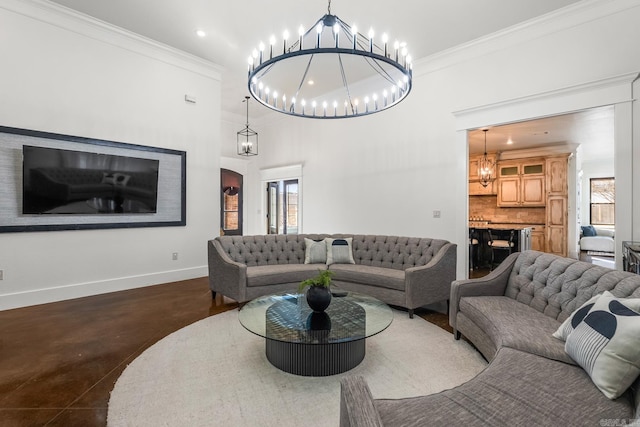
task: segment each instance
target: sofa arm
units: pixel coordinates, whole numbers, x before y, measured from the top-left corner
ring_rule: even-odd
[[[459,302],[462,297],[469,296],[500,296],[504,295],[509,277],[516,261],[520,253],[516,252],[508,256],[496,269],[492,271],[486,276],[477,279],[457,280],[451,283],[451,288],[449,318],[450,325],[454,330],[454,334],[457,330],[456,323],[456,319],[459,308]]]
[[[411,310],[425,305],[450,299],[450,286],[452,281],[455,280],[456,274],[457,253],[456,244],[446,243],[432,259],[429,263],[423,266],[409,268],[405,270],[405,281],[406,307]]]
[[[363,377],[359,376],[348,376],[341,379],[340,414],[340,427],[380,427],[383,425],[374,403],[370,390]]]
[[[233,261],[224,250],[217,240],[210,240],[208,243],[208,254],[209,284],[212,291],[223,295],[233,299],[239,302],[246,302],[246,277],[247,265]]]

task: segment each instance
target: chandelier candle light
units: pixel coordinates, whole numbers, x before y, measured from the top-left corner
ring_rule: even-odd
[[[336,16],[331,14],[331,1],[329,1],[328,12],[310,28],[299,27],[297,40],[289,44],[289,31],[284,31],[281,45],[273,34],[269,39],[269,48],[261,41],[248,60],[248,87],[251,94],[258,102],[275,111],[299,117],[326,119],[358,117],[382,111],[397,104],[407,96],[412,86],[412,59],[407,50],[406,44],[395,40],[391,45],[387,33],[377,37],[371,28],[365,36],[357,31],[357,27],[348,25]]]
[[[484,135],[484,153],[483,157],[479,160],[478,169],[478,173],[482,187],[487,187],[490,182],[494,180],[494,162],[489,159],[487,155],[486,146],[486,136],[489,129],[483,129]]]
[[[253,156],[258,155],[258,133],[252,130],[249,126],[249,96],[245,96],[246,110],[246,121],[245,128],[237,132],[237,154],[243,156]]]

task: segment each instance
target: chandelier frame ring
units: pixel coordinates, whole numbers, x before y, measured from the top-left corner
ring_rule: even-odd
[[[315,25],[299,36],[300,40],[278,55],[273,56],[273,44],[267,60],[260,52],[259,62],[251,64],[248,71],[247,87],[252,97],[261,104],[274,111],[297,117],[324,119],[337,119],[350,118],[368,115],[383,111],[400,103],[412,90],[412,67],[405,52],[404,65],[398,59],[398,51],[396,46],[395,61],[388,52],[386,41],[383,49],[373,43],[372,38],[367,38],[355,31],[336,16],[331,14],[329,8],[329,13],[318,20]],[[301,110],[296,110],[295,103],[289,104],[289,109],[284,101],[280,106],[275,98],[272,105],[267,91],[267,98],[263,99],[260,86],[256,83],[264,77],[276,63],[284,63],[293,58],[308,56],[309,60],[308,68],[314,56],[324,54],[338,55],[340,63],[340,69],[343,80],[343,85],[347,93],[344,113],[338,114],[334,103],[334,114],[329,114],[325,111],[319,114],[305,114],[304,105]],[[381,104],[374,103],[374,108],[369,108],[366,104],[364,108],[359,112],[357,98],[354,106],[354,100],[351,95],[348,83],[344,81],[345,77],[342,62],[342,55],[362,57],[377,74],[387,81],[393,90],[390,100],[385,97]],[[336,46],[320,46],[320,35],[318,35],[316,47],[302,48],[302,39],[311,33],[319,25],[326,27],[332,27],[338,24],[345,32],[353,34],[353,47],[339,47],[336,35]],[[381,64],[385,64],[398,71],[401,80],[396,81]],[[356,38],[363,41],[368,40],[370,49],[356,47]],[[298,92],[291,94],[293,99],[298,96]]]

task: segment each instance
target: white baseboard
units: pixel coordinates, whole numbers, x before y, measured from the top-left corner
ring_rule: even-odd
[[[0,310],[6,310],[90,296],[138,288],[166,283],[208,276],[208,266],[190,268],[143,275],[119,278],[102,281],[90,282],[50,288],[13,293],[0,296]]]

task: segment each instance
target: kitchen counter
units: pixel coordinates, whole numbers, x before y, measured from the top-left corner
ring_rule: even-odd
[[[510,230],[522,230],[526,228],[533,228],[537,227],[544,226],[544,224],[527,224],[505,223],[500,223],[478,222],[469,222],[469,228],[482,229]]]
[[[492,238],[500,240],[508,240],[512,242],[512,251],[505,251],[501,250],[499,254],[502,258],[514,251],[520,251],[532,249],[532,234],[542,232],[544,226],[537,224],[509,223],[491,223],[488,221],[469,221],[469,238],[472,243],[469,248],[470,252],[470,266],[493,266],[495,261],[500,262],[501,260],[494,259],[496,254],[489,244]]]

